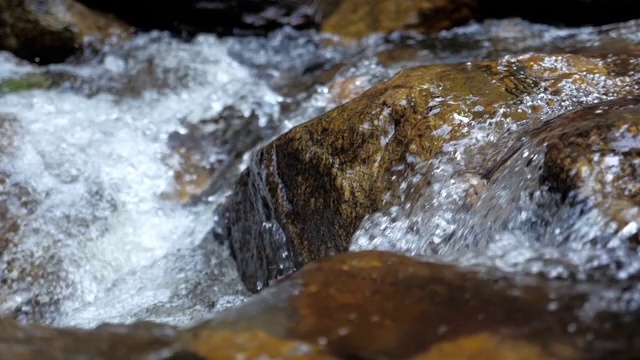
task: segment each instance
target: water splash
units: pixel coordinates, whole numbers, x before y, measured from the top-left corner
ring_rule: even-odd
[[[607,51],[640,43],[637,22],[600,28],[561,29],[514,20],[474,23],[429,37],[402,34],[374,35],[348,47],[330,36],[284,29],[264,38],[221,39],[204,34],[187,43],[158,32],[137,35],[130,42],[112,45],[75,63],[35,67],[0,51],[0,81],[28,74],[46,76],[50,89],[5,94],[0,99],[0,119],[13,118],[6,130],[3,119],[0,164],[3,197],[26,197],[27,207],[17,200],[6,205],[18,215],[20,228],[0,257],[0,313],[17,315],[24,320],[87,327],[106,321],[126,323],[139,319],[150,319],[182,325],[244,300],[245,294],[226,248],[211,241],[208,234],[216,220],[215,210],[232,184],[229,176],[206,201],[183,206],[160,195],[174,188],[172,169],[164,160],[171,155],[166,141],[172,132],[186,133],[190,126],[215,119],[229,106],[254,123],[246,128],[265,130],[264,139],[319,115],[348,98],[335,96],[336,83],[354,80],[362,89],[387,79],[409,65],[495,59],[504,55],[534,51]],[[541,272],[556,278],[580,277],[590,267],[619,263],[630,254],[585,250],[587,243],[571,241],[559,245],[555,232],[571,233],[604,220],[595,212],[575,220],[573,210],[563,209],[545,189],[536,190],[533,197],[509,190],[531,185],[509,182],[509,175],[487,191],[476,166],[493,146],[508,148],[519,126],[502,115],[474,128],[465,140],[448,144],[439,158],[424,166],[434,181],[411,207],[402,204],[367,218],[354,238],[353,249],[380,248],[444,259],[458,264],[495,266],[508,271]],[[556,108],[557,112],[609,98],[610,94],[593,92],[574,95]],[[518,206],[507,214],[478,210],[496,208],[508,192]],[[536,176],[535,169],[513,165],[528,182]],[[248,153],[228,172],[238,171],[247,165]],[[531,105],[544,104],[550,99],[542,95],[528,100]],[[21,193],[5,195],[4,189],[20,186]],[[465,232],[473,232],[474,245],[463,241]],[[215,161],[225,161],[226,151],[217,151]],[[475,222],[490,221],[491,227],[473,227]],[[631,276],[638,271],[629,265],[623,270]],[[619,267],[603,273],[623,275]],[[540,211],[541,205],[555,210],[551,213]],[[480,203],[474,214],[470,203]],[[548,245],[533,235],[542,234]]]
[[[214,116],[227,106],[235,106],[241,111],[258,113],[255,121],[266,127],[265,119],[277,118],[279,97],[262,82],[255,80],[248,70],[226,55],[228,43],[211,36],[199,38],[188,44],[161,34],[146,34],[138,37],[122,49],[116,49],[85,65],[54,65],[49,69],[70,79],[62,89],[12,94],[0,98],[1,112],[15,114],[22,129],[16,135],[16,155],[3,163],[14,181],[29,187],[41,201],[34,214],[24,220],[12,247],[2,254],[5,264],[19,258],[20,269],[2,269],[5,277],[15,276],[11,285],[2,289],[1,296],[5,309],[60,325],[90,326],[108,319],[123,322],[156,316],[158,304],[168,303],[169,308],[182,297],[197,299],[205,312],[210,311],[218,297],[244,295],[226,250],[222,247],[197,248],[215,220],[213,210],[225,193],[212,197],[209,203],[187,207],[162,199],[161,193],[172,188],[171,170],[161,161],[167,152],[167,136],[185,122],[193,122]],[[213,281],[213,293],[183,294]],[[171,322],[183,323],[194,318],[181,310],[182,317],[160,317]],[[38,275],[23,278],[19,275],[34,268],[44,269]],[[40,316],[31,314],[31,306],[52,310]],[[180,253],[191,254],[189,262]],[[153,305],[156,310],[143,310]]]

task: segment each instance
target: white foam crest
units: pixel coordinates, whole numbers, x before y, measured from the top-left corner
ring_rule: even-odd
[[[178,129],[183,121],[195,122],[215,115],[226,106],[234,105],[244,112],[256,111],[260,120],[277,117],[279,97],[226,54],[227,43],[212,36],[201,36],[189,44],[155,34],[136,37],[124,52],[152,63],[150,76],[159,77],[155,81],[169,85],[163,89],[154,84],[134,96],[116,96],[110,74],[117,73],[118,81],[140,80],[138,64],[118,52],[104,56],[100,64],[54,66],[56,71],[68,72],[99,85],[89,97],[75,91],[51,90],[12,94],[0,98],[0,112],[15,114],[20,124],[17,154],[8,164],[13,181],[28,185],[42,200],[35,214],[25,221],[16,241],[20,245],[2,254],[5,258],[30,254],[29,264],[41,264],[54,278],[33,280],[10,303],[16,304],[32,295],[59,303],[59,312],[53,320],[59,325],[91,326],[104,321],[130,321],[155,315],[144,312],[155,303],[173,302],[182,282],[186,286],[201,275],[217,276],[208,269],[220,260],[216,258],[198,261],[174,271],[169,271],[178,252],[191,251],[202,241],[214,222],[214,208],[221,199],[213,197],[213,203],[186,207],[161,198],[160,193],[173,187],[171,170],[161,160],[168,151],[166,141],[169,132]],[[220,273],[218,296],[243,296],[233,264],[227,261]],[[186,323],[190,316],[172,318],[168,315],[162,319],[176,323]],[[215,249],[221,258],[230,259],[224,248]],[[215,304],[215,297],[204,300]],[[196,252],[193,257],[205,256]]]

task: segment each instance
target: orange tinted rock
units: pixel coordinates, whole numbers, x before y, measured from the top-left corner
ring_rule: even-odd
[[[586,321],[578,313],[588,297],[579,293],[565,292],[554,286],[529,279],[516,280],[499,274],[486,274],[442,264],[430,263],[391,253],[369,251],[344,254],[313,263],[237,307],[217,314],[214,319],[183,330],[161,324],[141,323],[123,326],[106,325],[89,330],[47,328],[39,325],[19,325],[12,321],[0,320],[0,353],[10,359],[67,359],[71,358],[112,359],[172,359],[261,359],[265,356],[282,359],[506,359],[529,359],[632,358],[637,352],[640,332],[633,318],[600,316]]]
[[[578,356],[573,349],[564,347],[558,347],[545,350],[538,346],[522,341],[513,340],[488,333],[480,333],[475,335],[465,337],[458,339],[437,344],[425,353],[411,358],[411,360],[442,360],[446,359],[469,360],[530,360],[577,359]]]
[[[337,359],[318,347],[298,340],[286,340],[273,337],[262,331],[237,332],[201,330],[196,333],[191,340],[187,341],[187,348],[206,359],[210,360],[239,359],[254,360],[265,359],[300,360],[306,359],[313,360],[326,360]]]
[[[410,257],[384,252],[367,251],[343,254],[312,263],[257,295],[239,307],[220,314],[219,318],[201,326],[212,329],[245,332],[261,330],[279,338],[302,340],[325,349],[338,358],[377,359],[407,359],[420,355],[429,360],[449,354],[442,359],[465,358],[495,355],[497,359],[509,359],[508,355],[518,354],[543,359],[578,359],[588,350],[596,357],[607,353],[607,348],[599,348],[598,344],[608,343],[612,348],[628,346],[624,339],[637,337],[640,330],[623,326],[624,322],[582,321],[577,313],[587,299],[584,294],[563,292],[549,285],[531,280],[515,280],[500,274],[490,275],[446,265],[419,261]],[[610,331],[613,323],[616,330]]]
[[[473,0],[409,0],[405,1],[387,0],[376,1],[358,0],[343,0],[339,1],[325,1],[319,3],[320,11],[325,15],[320,30],[348,37],[359,37],[378,32],[391,32],[397,30],[416,30],[427,33],[435,32],[455,26],[470,20],[477,5],[477,1]]]
[[[504,279],[491,281],[475,273],[443,265],[419,262],[413,259],[388,253],[366,252],[347,254],[308,266],[299,275],[304,284],[301,291],[291,298],[300,319],[291,331],[294,337],[310,341],[325,338],[330,349],[340,356],[355,354],[361,358],[406,358],[445,340],[484,331],[492,331],[544,341],[548,339],[562,339],[564,335],[559,325],[568,320],[565,312],[550,313],[546,308],[549,294],[542,288],[521,286]],[[510,294],[517,288],[520,295]]]
[[[532,129],[527,132],[528,141],[516,144],[509,149],[496,165],[491,166],[488,174],[497,173],[513,159],[521,158],[524,152],[532,154],[541,152],[544,159],[540,179],[542,185],[561,195],[561,202],[575,208],[584,213],[596,210],[609,223],[602,232],[592,234],[604,240],[616,234],[621,235],[620,239],[633,239],[635,243],[640,243],[640,231],[637,225],[640,221],[640,158],[637,151],[640,146],[640,98],[620,98],[613,100],[599,103],[557,116]]]
[[[607,96],[621,96],[635,91],[628,75],[637,73],[640,61],[622,70],[613,59],[587,58],[576,55],[533,55],[506,57],[497,62],[486,62],[425,66],[404,70],[388,81],[373,87],[349,102],[282,135],[260,150],[239,180],[229,203],[227,220],[231,247],[245,285],[252,291],[260,289],[273,279],[290,272],[315,259],[346,251],[353,233],[367,214],[384,209],[393,203],[403,179],[416,175],[418,164],[428,161],[441,151],[443,145],[469,135],[472,128],[489,121],[494,129],[499,130],[504,123],[498,119],[538,122],[556,109],[583,105],[585,94],[597,93]],[[420,173],[428,185],[428,174]]]
[[[329,92],[331,96],[331,101],[336,104],[339,105],[343,104],[362,94],[368,87],[368,83],[365,79],[356,76],[343,79],[332,82],[329,86]]]
[[[593,201],[598,202],[604,201],[612,197],[627,200],[640,206],[640,176],[635,166],[640,166],[640,160],[635,151],[640,147],[640,98],[615,100],[591,106],[554,118],[533,132],[538,143],[545,144],[547,148],[545,167],[548,180],[553,182],[564,194],[576,189],[583,197],[593,197]],[[605,170],[608,167],[615,168],[613,172]]]

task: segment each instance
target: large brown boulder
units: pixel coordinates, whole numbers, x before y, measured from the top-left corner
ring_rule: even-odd
[[[389,81],[373,87],[357,98],[313,120],[294,128],[259,150],[246,171],[241,176],[229,201],[227,220],[231,248],[246,286],[255,292],[273,279],[292,271],[313,260],[347,250],[353,233],[366,215],[389,206],[402,191],[398,188],[403,181],[419,172],[428,179],[428,171],[419,166],[439,152],[444,144],[468,135],[473,126],[489,121],[498,129],[502,123],[499,119],[539,121],[546,116],[583,105],[590,94],[614,97],[634,92],[632,83],[626,75],[631,71],[626,62],[623,70],[615,57],[605,60],[574,55],[527,55],[518,57],[506,57],[499,61],[417,67],[403,71]]]
[[[610,351],[616,351],[619,359],[637,351],[637,345],[630,345],[640,332],[631,321],[621,321],[612,326],[620,317],[603,313],[589,320],[583,320],[578,312],[588,298],[588,293],[572,292],[553,284],[544,284],[531,279],[513,279],[500,274],[485,274],[453,266],[419,261],[413,258],[385,252],[368,251],[343,254],[315,262],[261,293],[238,308],[227,311],[214,320],[191,329],[186,336],[187,340],[205,332],[266,333],[273,337],[307,342],[310,350],[321,348],[342,359],[548,359],[606,358]]]
[[[91,10],[73,0],[48,0],[44,1],[30,0],[0,0],[0,49],[8,50],[25,59],[43,64],[62,61],[75,53],[85,45],[91,42],[100,43],[119,37],[125,37],[131,32],[131,28],[112,17]]]
[[[382,252],[355,252],[328,258],[309,265],[277,285],[265,291],[238,308],[230,311],[217,321],[204,326],[227,330],[242,329],[259,329],[281,337],[302,340],[325,347],[340,358],[377,359],[406,359],[428,350],[438,343],[474,336],[484,338],[481,342],[491,343],[497,338],[499,342],[529,342],[532,347],[551,351],[558,347],[575,354],[580,352],[579,336],[569,334],[564,325],[576,320],[570,309],[584,301],[583,296],[557,295],[558,309],[550,313],[547,308],[552,292],[543,286],[521,284],[503,277],[484,277],[480,274],[446,265],[421,262],[405,256]]]
[[[8,359],[69,359],[73,358],[110,359],[261,359],[266,357],[284,359],[493,359],[631,359],[637,352],[639,330],[632,319],[609,313],[590,318],[581,317],[579,312],[589,297],[589,293],[567,291],[556,284],[544,284],[531,279],[513,279],[500,274],[484,274],[447,265],[419,261],[405,256],[382,252],[359,252],[340,255],[314,263],[256,296],[240,307],[223,312],[211,320],[184,330],[157,324],[145,323],[123,326],[104,325],[92,330],[56,329],[35,325],[20,326],[11,321],[0,320],[0,354]]]

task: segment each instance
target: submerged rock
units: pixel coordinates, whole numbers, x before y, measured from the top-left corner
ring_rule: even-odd
[[[169,136],[168,143],[172,151],[171,155],[165,158],[165,162],[172,168],[176,187],[173,193],[166,195],[185,203],[198,200],[221,189],[221,184],[230,184],[238,174],[237,166],[243,154],[271,136],[275,131],[272,119],[263,119],[253,111],[247,116],[237,109],[232,107],[227,107],[215,118],[203,120],[195,124],[187,124],[184,132],[174,131]],[[261,120],[268,124],[261,126]]]
[[[618,231],[623,238],[633,237],[636,244],[640,243],[640,98],[618,100],[602,103],[563,115],[550,121],[535,131],[537,141],[547,146],[543,169],[543,181],[551,185],[551,189],[559,192],[575,206],[582,206],[586,209],[596,207],[606,216],[617,223]]]
[[[631,358],[637,351],[638,329],[634,329],[632,319],[625,320],[610,314],[591,321],[582,321],[576,312],[586,299],[584,294],[564,292],[557,286],[524,279],[516,280],[497,274],[483,274],[446,265],[423,262],[404,256],[385,252],[360,252],[341,255],[312,264],[237,308],[221,313],[214,319],[184,330],[158,324],[142,323],[124,326],[104,325],[92,330],[54,329],[36,325],[20,326],[10,321],[0,319],[0,354],[11,359],[38,359],[44,356],[50,359],[86,358],[99,359],[260,359],[264,357],[284,359],[506,359],[532,359]]]
[[[21,129],[17,119],[13,115],[0,113],[0,227],[0,256],[9,245],[13,243],[13,239],[23,223],[36,209],[39,201],[32,190],[28,186],[17,181],[12,177],[7,162],[11,162],[11,157],[19,156],[16,147],[15,138],[17,134]],[[0,272],[0,283],[5,286],[11,281],[3,272]]]
[[[245,285],[251,290],[258,290],[273,279],[292,271],[313,260],[347,250],[353,233],[366,215],[392,205],[398,197],[412,196],[401,188],[404,181],[420,174],[422,184],[416,189],[429,185],[426,163],[442,150],[443,145],[470,135],[474,127],[484,123],[498,130],[510,123],[528,119],[534,123],[551,114],[561,113],[587,103],[637,92],[630,78],[637,70],[637,62],[626,62],[621,66],[615,57],[603,59],[569,55],[526,55],[518,57],[507,56],[498,61],[417,67],[403,71],[387,82],[374,87],[355,99],[284,134],[260,150],[240,178],[227,208],[227,222],[231,247]]]
[[[75,53],[91,41],[101,43],[117,37],[127,36],[131,30],[128,26],[111,17],[91,10],[72,0],[48,0],[44,1],[26,0],[1,0],[0,5],[0,48],[8,50],[23,58],[34,62],[43,64],[62,61]]]

